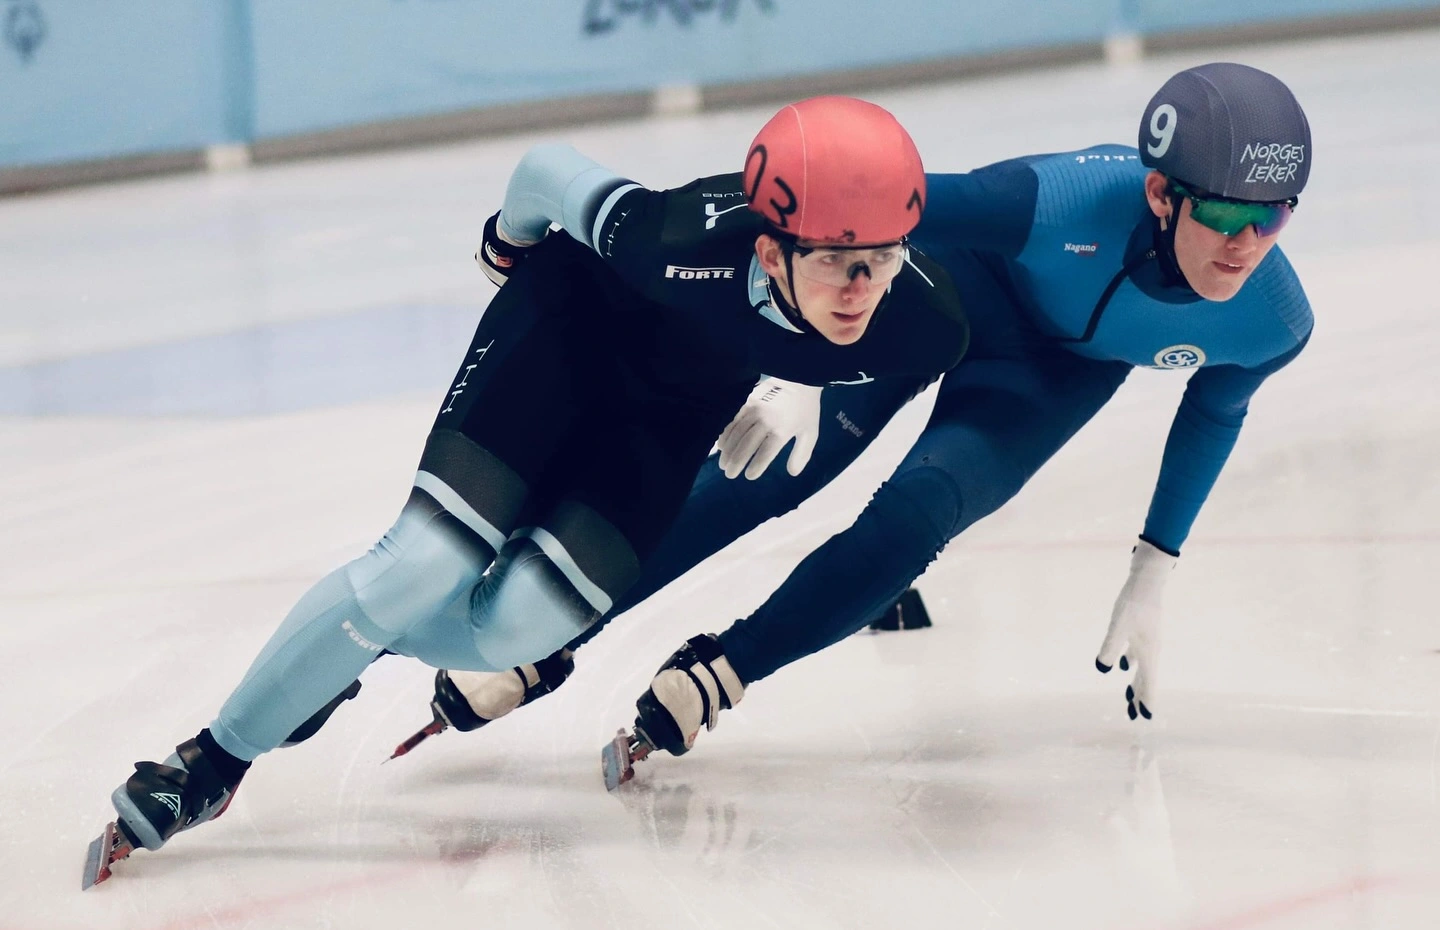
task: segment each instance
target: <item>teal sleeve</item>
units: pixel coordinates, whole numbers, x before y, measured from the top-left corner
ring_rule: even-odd
[[[1167,439],[1159,476],[1141,538],[1171,554],[1177,556],[1237,440],[1252,396],[1264,380],[1296,357],[1308,341],[1308,335],[1295,348],[1254,369],[1227,364],[1198,370],[1191,378]]]

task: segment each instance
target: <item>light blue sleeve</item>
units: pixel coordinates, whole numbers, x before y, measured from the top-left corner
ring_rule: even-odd
[[[610,209],[624,194],[641,186],[611,172],[566,144],[543,144],[532,147],[523,157],[510,178],[500,216],[501,231],[515,242],[534,243],[542,239],[552,223],[557,223],[578,241],[596,249],[597,229]]]
[[[1293,360],[1308,342],[1308,335],[1293,349],[1254,369],[1231,365],[1202,368],[1191,377],[1169,433],[1156,487],[1141,538],[1176,556],[1237,441],[1251,397],[1267,377]]]

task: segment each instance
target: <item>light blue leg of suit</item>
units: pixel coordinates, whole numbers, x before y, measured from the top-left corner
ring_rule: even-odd
[[[414,493],[394,526],[370,552],[326,576],[301,598],[263,649],[209,728],[220,747],[239,758],[249,760],[278,746],[297,727],[358,677],[379,652],[474,588],[493,558],[494,548],[428,496]]]
[[[447,614],[419,624],[391,648],[441,668],[493,671],[539,660],[556,651],[596,621],[637,578],[640,563],[626,538],[598,512],[574,499],[560,502],[535,525],[516,532],[506,543],[466,604],[453,605]],[[455,606],[464,607],[464,613],[456,617]]]

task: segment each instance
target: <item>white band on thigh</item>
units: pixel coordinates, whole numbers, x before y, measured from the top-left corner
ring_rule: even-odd
[[[478,535],[493,549],[498,552],[505,542],[506,536],[477,512],[453,489],[432,473],[420,469],[415,476],[414,486],[428,494],[450,513]]]
[[[529,527],[517,531],[514,538],[529,538],[561,572],[578,593],[600,614],[608,613],[613,603],[610,597],[586,576],[558,539],[542,527]]]

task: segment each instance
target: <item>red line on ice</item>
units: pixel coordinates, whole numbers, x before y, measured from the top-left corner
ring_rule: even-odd
[[[1277,900],[1229,916],[1188,926],[1184,930],[1244,930],[1330,902],[1382,888],[1411,883],[1399,876],[1376,877],[1372,876],[1360,876],[1330,887]]]
[[[1201,546],[1223,548],[1242,546],[1344,546],[1429,544],[1440,543],[1440,534],[1428,533],[1389,533],[1342,535],[1318,533],[1307,534],[1264,536],[1230,536],[1192,537],[1187,544],[1192,548]],[[964,548],[970,551],[1005,551],[1012,550],[1113,548],[1118,545],[1132,545],[1133,537],[1115,538],[1078,537],[1069,539],[1031,540],[1002,540],[972,543]]]
[[[299,889],[286,893],[241,904],[198,912],[162,923],[146,925],[147,930],[188,930],[199,927],[211,927],[233,922],[252,920],[260,915],[282,909],[293,904],[352,889],[382,885],[409,878],[413,873],[421,870],[423,866],[409,866],[396,869],[377,869],[368,874],[318,887]]]
[[[478,860],[491,853],[512,847],[511,841],[502,841],[488,844],[472,853],[439,856],[405,865],[375,869],[363,875],[313,887],[300,888],[266,898],[253,899],[245,903],[198,911],[159,922],[142,924],[145,930],[190,930],[203,927],[214,927],[236,922],[253,920],[258,917],[297,904],[353,889],[374,888],[407,880],[416,874],[433,867],[436,863]]]

